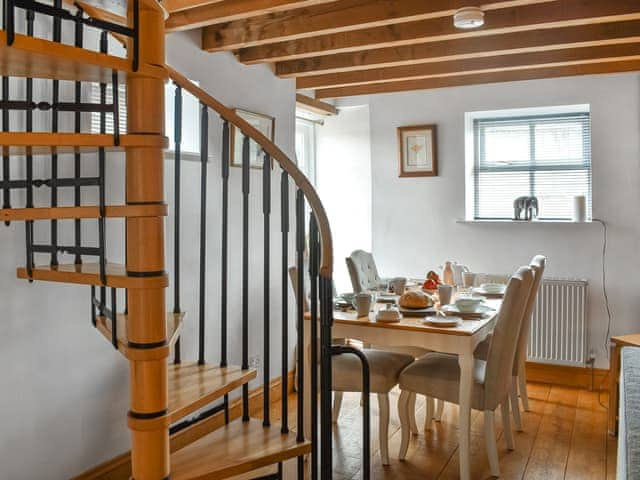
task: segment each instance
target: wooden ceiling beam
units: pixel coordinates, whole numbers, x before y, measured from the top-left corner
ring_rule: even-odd
[[[170,14],[176,12],[181,11],[186,9],[195,8],[212,5],[226,1],[227,0],[160,0],[162,5]]]
[[[296,107],[321,115],[325,115],[330,116],[338,114],[338,109],[333,105],[329,103],[318,100],[299,93],[296,93]]]
[[[297,8],[301,8],[335,2],[336,0],[219,0],[214,4],[207,4],[173,12],[164,24],[168,32],[193,29],[215,24],[237,21],[251,17],[275,13]]]
[[[553,50],[575,47],[580,48],[614,44],[640,42],[640,19],[630,21],[606,23],[562,28],[542,29],[483,37],[464,38],[402,47],[377,49],[354,53],[334,55],[280,63],[276,65],[276,73],[282,77],[313,77],[348,72],[362,71],[386,67],[395,67],[446,61]]]
[[[640,42],[635,42],[630,44],[608,45],[589,48],[571,48],[559,50],[496,56],[386,68],[297,78],[297,89],[320,89],[423,79],[441,77],[446,77],[479,73],[490,73],[503,71],[547,67],[556,67],[579,63],[599,63],[636,59],[640,60]]]
[[[554,2],[559,0],[494,0],[491,4],[481,0],[353,0],[342,0],[332,3],[255,17],[244,20],[209,26],[204,28],[202,45],[203,49],[210,51],[231,50],[270,43],[292,40],[327,34],[333,34],[359,29],[441,17],[451,17],[458,8],[465,6],[482,6],[485,11],[513,6]]]
[[[526,69],[484,73],[476,73],[465,75],[393,82],[324,89],[316,91],[316,98],[334,98],[408,91],[481,84],[552,78],[583,75],[640,71],[640,59],[631,59],[629,60],[617,60],[609,62],[593,63],[583,63],[563,66],[537,67]]]
[[[477,37],[543,28],[548,28],[637,18],[640,11],[640,2],[633,0],[589,0],[564,0],[557,2],[535,4],[494,10],[485,12],[485,26],[477,30],[463,31],[454,27],[450,17],[434,18],[395,25],[381,26],[328,35],[318,35],[314,37],[240,49],[238,53],[239,61],[248,64],[291,60],[353,52],[376,48],[398,47],[428,42]]]

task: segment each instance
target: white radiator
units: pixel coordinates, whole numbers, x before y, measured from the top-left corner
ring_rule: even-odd
[[[533,310],[527,355],[529,361],[575,366],[585,366],[587,359],[587,319],[586,315],[587,285],[586,280],[550,279],[544,278]]]

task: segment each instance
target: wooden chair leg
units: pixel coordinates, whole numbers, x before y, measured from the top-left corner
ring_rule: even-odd
[[[415,414],[416,408],[416,394],[412,392],[409,392],[408,404],[407,407],[408,415],[410,430],[413,435],[418,435],[419,431],[417,425]]]
[[[424,428],[425,431],[430,431],[432,423],[434,416],[435,407],[434,402],[434,397],[425,397],[426,404],[426,408]]]
[[[512,377],[512,384],[510,388],[509,395],[511,404],[511,408],[514,421],[515,427],[517,431],[523,431],[522,422],[520,412],[520,407],[518,399],[518,392],[517,377]]]
[[[435,421],[437,422],[441,422],[443,414],[445,404],[445,400],[438,399],[437,402],[437,407],[435,417]]]
[[[503,427],[504,436],[505,440],[508,450],[514,450],[514,442],[511,423],[510,417],[509,406],[509,394],[504,399],[501,404],[501,411]]]
[[[389,402],[389,398],[388,394],[377,393],[379,409],[379,436],[381,460],[383,465],[390,465],[388,449],[388,432],[390,412]]]
[[[519,391],[524,411],[529,411],[529,402],[527,390],[526,371],[524,358],[520,363],[518,370],[518,375]]]
[[[412,394],[412,392],[402,390],[398,400],[398,412],[401,425],[401,443],[399,451],[399,460],[405,460],[408,448],[410,436],[409,407],[409,400]]]
[[[332,422],[337,424],[339,417],[343,398],[343,392],[335,391],[334,392],[334,399],[332,411]]]
[[[500,477],[499,463],[495,432],[494,411],[486,410],[484,413],[484,428],[485,444],[490,467],[491,474],[496,477]]]

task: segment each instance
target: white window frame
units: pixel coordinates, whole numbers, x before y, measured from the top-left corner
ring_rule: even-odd
[[[487,221],[475,218],[476,161],[476,145],[474,127],[474,121],[489,118],[503,118],[570,114],[575,113],[591,113],[589,104],[570,105],[543,107],[536,107],[470,112],[465,112],[465,221],[472,222],[478,222]],[[592,215],[592,204],[587,213],[587,221],[591,221]],[[565,222],[571,222],[571,219],[550,220],[550,221]],[[509,222],[514,220],[508,219],[488,220]],[[591,163],[591,173],[593,176],[593,167]],[[591,184],[591,198],[592,196],[593,184]]]
[[[302,159],[299,158],[299,152],[296,150],[296,162],[303,172],[308,178],[312,185],[316,186],[317,160],[317,137],[316,126],[317,122],[304,118],[296,117],[296,144],[300,126],[307,131],[304,135],[305,149],[310,154],[310,158],[305,160],[305,164],[308,164],[309,168],[305,168],[301,163]]]

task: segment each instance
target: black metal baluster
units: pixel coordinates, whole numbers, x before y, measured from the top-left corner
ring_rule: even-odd
[[[26,246],[26,264],[27,274],[30,279],[32,278],[34,263],[34,257],[32,252],[34,224],[33,220],[25,222]],[[28,151],[26,158],[26,178],[27,182],[26,195],[26,208],[34,208],[33,197],[33,155]],[[27,29],[27,35],[32,37],[34,33],[34,27],[35,13],[29,9],[26,13]],[[29,77],[26,80],[26,100],[27,104],[33,103],[33,79]],[[33,132],[33,110],[29,108],[26,112],[26,132]]]
[[[263,219],[264,241],[264,261],[263,294],[264,328],[263,337],[264,341],[263,348],[264,361],[263,370],[263,426],[270,426],[270,331],[271,327],[270,322],[270,225],[271,203],[271,160],[269,155],[265,153],[263,159],[263,177],[262,181],[263,193]]]
[[[310,384],[311,420],[311,436],[312,448],[311,465],[312,479],[315,480],[318,474],[318,367],[317,361],[318,355],[318,293],[319,253],[320,249],[318,231],[315,217],[312,212],[310,216],[309,235],[309,264],[310,286],[310,337],[311,341],[310,348],[311,367]]]
[[[11,208],[11,204],[10,175],[10,156],[7,149],[3,154],[3,169],[2,167],[4,184],[3,195],[3,209],[7,209]],[[3,132],[9,132],[10,127],[9,122],[10,111],[7,105],[10,100],[9,77],[3,76],[2,79],[2,96],[4,105],[2,111],[2,120],[3,124],[2,129]],[[5,225],[9,226],[11,222],[5,221]]]
[[[91,321],[93,326],[96,327],[97,323],[97,317],[95,304],[96,296],[96,288],[92,284],[91,289]]]
[[[132,70],[137,73],[139,66],[139,7],[139,0],[134,0],[133,5],[133,49]]]
[[[114,348],[118,349],[117,316],[117,292],[116,288],[111,288],[111,313],[112,335],[112,343]]]
[[[249,204],[250,182],[250,138],[245,135],[243,139],[242,154],[242,229],[243,233],[242,248],[242,363],[241,368],[244,370],[249,368],[248,337],[248,313],[249,267]],[[249,395],[248,384],[245,383],[242,388],[243,421],[249,421]]]
[[[222,144],[222,214],[221,265],[221,357],[220,366],[224,368],[228,363],[228,348],[227,344],[228,338],[228,250],[228,214],[229,196],[228,192],[229,182],[230,146],[230,127],[228,121],[224,121],[223,125]],[[228,394],[224,394],[224,403],[225,423],[229,423],[229,399]]]
[[[78,20],[75,25],[75,40],[74,45],[80,49],[83,45],[83,24]],[[77,217],[74,221],[75,247],[81,247],[81,219]],[[74,177],[78,180],[81,176],[81,155],[78,150],[74,155]],[[74,114],[74,129],[76,133],[81,133],[81,113],[79,109]],[[79,105],[82,101],[81,81],[75,81],[75,102]],[[77,208],[81,206],[81,187],[77,184],[74,188],[74,204]],[[82,264],[82,258],[80,254],[76,254],[74,264]],[[76,16],[79,20],[82,16],[82,10],[78,9]]]
[[[201,121],[200,125],[201,147],[201,206],[200,229],[200,269],[199,314],[199,359],[198,363],[202,365],[205,363],[205,322],[206,274],[206,247],[207,183],[208,138],[208,107],[203,103],[201,103]]]
[[[176,84],[174,102],[174,140],[175,144],[174,153],[174,306],[173,311],[175,315],[181,313],[180,300],[180,229],[181,185],[181,152],[182,130],[182,88]],[[181,341],[179,336],[175,344],[174,351],[174,363],[178,365],[181,361]]]
[[[281,272],[282,290],[282,346],[281,369],[281,384],[282,389],[281,400],[281,409],[282,433],[289,433],[288,422],[288,345],[289,341],[288,328],[288,300],[288,244],[289,222],[289,178],[286,171],[282,171],[281,178],[281,222],[282,244],[282,268]]]
[[[99,243],[101,253],[99,257],[101,284],[103,285],[101,289],[103,298],[106,293],[105,289],[106,281],[106,231],[105,208],[106,199],[105,188],[105,170],[106,154],[105,149],[101,147],[98,152],[99,170],[99,198],[100,218],[98,219]],[[106,53],[108,49],[108,36],[107,32],[103,31],[100,36],[100,53]],[[107,87],[105,83],[100,83],[100,103],[102,106],[106,105],[106,93]],[[100,134],[106,134],[106,112],[101,110],[100,117]]]
[[[305,216],[304,195],[301,189],[297,189],[296,194],[296,235],[297,293],[296,317],[297,325],[297,361],[298,365],[297,374],[298,384],[297,407],[297,441],[302,443],[305,439],[304,434],[304,384],[305,380],[304,375],[304,326],[305,284],[304,280],[305,270],[304,265],[305,243]],[[298,457],[298,480],[304,479],[304,457]]]
[[[120,127],[119,104],[119,94],[118,73],[115,69],[112,72],[112,97],[113,119],[113,125],[114,145],[118,146],[120,143]]]
[[[15,35],[15,11],[14,0],[5,0],[4,5],[4,15],[3,28],[6,29],[7,35],[7,45],[10,46],[14,43]]]
[[[58,207],[58,187],[57,183],[58,175],[58,155],[54,152],[51,156],[51,199],[50,201],[52,209]],[[52,125],[51,130],[54,134],[58,132],[59,126],[58,106],[59,100],[59,80],[53,80],[52,85]],[[50,234],[52,248],[51,259],[50,263],[53,267],[58,265],[57,247],[58,241],[58,222],[56,218],[51,221]],[[58,43],[61,42],[61,19],[55,16],[53,18],[53,41]],[[62,3],[61,0],[54,0],[54,8],[61,8]]]
[[[320,478],[324,480],[332,477],[332,407],[331,402],[332,390],[331,385],[332,381],[331,362],[331,330],[333,319],[332,279],[321,274],[319,283],[320,293],[320,320],[321,366],[320,375],[321,379],[320,414],[321,418],[320,423],[320,467],[321,471]]]

